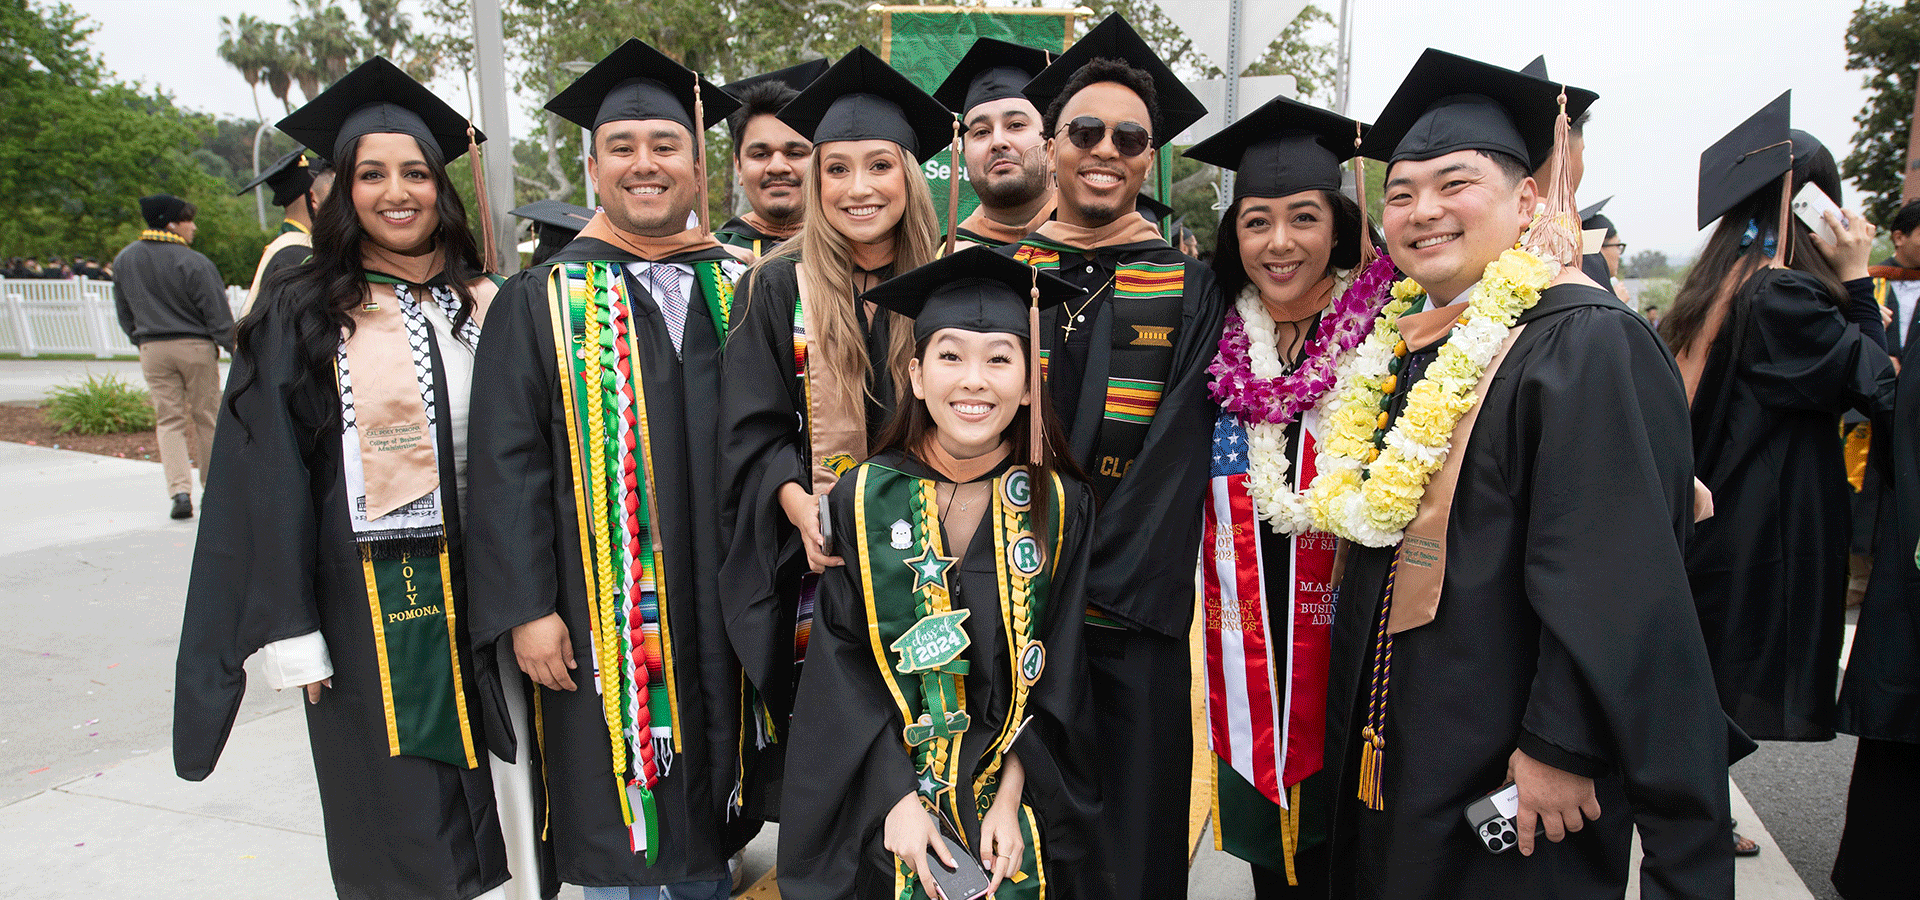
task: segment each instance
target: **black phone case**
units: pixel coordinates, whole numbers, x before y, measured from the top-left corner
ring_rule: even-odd
[[[989,875],[968,850],[942,828],[939,834],[948,851],[959,865],[959,869],[947,869],[936,854],[928,854],[929,872],[946,900],[977,900],[987,894],[990,883]]]

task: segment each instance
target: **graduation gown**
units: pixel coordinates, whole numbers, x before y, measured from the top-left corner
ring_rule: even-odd
[[[1087,596],[1090,615],[1087,639],[1096,717],[1109,724],[1098,775],[1102,781],[1105,896],[1120,898],[1184,898],[1187,884],[1187,811],[1191,788],[1192,738],[1188,634],[1196,601],[1195,572],[1215,410],[1206,393],[1207,369],[1217,351],[1227,303],[1210,268],[1155,239],[1083,251],[1060,250],[1056,274],[1090,292],[1089,305],[1069,304],[1042,313],[1048,388],[1074,454],[1101,503],[1092,540]],[[1182,269],[1180,294],[1153,299],[1114,298],[1119,269],[1142,266]],[[1034,236],[1000,251],[1020,258],[1025,247],[1042,247]]]
[[[749,250],[757,256],[765,255],[773,247],[786,239],[767,234],[750,224],[744,217],[736,216],[714,231],[714,236],[720,243]]]
[[[799,290],[794,259],[784,255],[767,259],[744,277],[735,302],[720,396],[721,474],[725,491],[729,542],[720,581],[728,589],[720,599],[729,636],[779,742],[793,707],[796,626],[802,579],[810,573],[799,535],[778,501],[779,490],[789,482],[812,488],[807,393],[798,369],[794,322]],[[891,413],[895,388],[883,361],[869,367],[866,418],[869,447]],[[757,759],[756,785],[748,790],[748,803],[755,815],[778,819],[779,749]],[[869,361],[887,360],[893,319],[882,310],[860,311]]]
[[[850,471],[827,498],[836,534],[846,536],[848,565],[829,569],[822,578],[813,639],[793,719],[788,764],[796,776],[786,781],[779,849],[780,893],[787,900],[877,900],[894,897],[894,856],[883,848],[883,823],[896,802],[920,787],[913,760],[903,742],[901,714],[873,654],[861,567],[856,558],[858,478]],[[1033,719],[1012,746],[1025,768],[1024,800],[1040,822],[1039,852],[1050,897],[1079,897],[1070,886],[1081,871],[1098,810],[1098,793],[1090,778],[1099,737],[1089,708],[1086,664],[1081,637],[1092,496],[1083,484],[1063,478],[1065,524],[1051,586],[1034,633],[1045,649],[1045,666],[1028,695],[1025,710]],[[986,764],[983,751],[1007,723],[1017,669],[1010,653],[1000,603],[991,515],[985,517],[949,575],[954,608],[971,612],[964,626],[972,642],[962,657],[970,667],[960,678],[970,723],[961,741],[965,779],[956,779],[956,790],[969,791]],[[945,481],[938,473],[900,451],[885,451],[869,462],[916,477]],[[914,595],[875,595],[871,600],[880,611],[913,610]],[[958,822],[977,858],[980,813]],[[911,515],[910,509],[865,509],[869,521],[888,522]],[[980,480],[1005,474],[1005,463]],[[959,808],[978,808],[964,799]]]
[[[236,358],[228,389],[253,381],[236,404],[222,401],[182,627],[175,696],[174,751],[177,774],[195,782],[211,774],[231,730],[245,690],[245,658],[268,643],[320,631],[336,672],[318,704],[304,704],[335,887],[343,900],[469,900],[505,882],[509,875],[486,750],[478,752],[479,766],[468,770],[414,755],[389,756],[387,723],[364,569],[351,526],[342,468],[340,399],[332,379],[303,374],[300,339],[285,311],[297,301],[270,291],[257,310],[251,352]],[[466,595],[450,414],[437,415],[440,477],[455,599]],[[481,660],[466,651],[460,667],[476,732],[484,689],[473,676]],[[512,739],[487,718],[484,743],[499,754]],[[446,410],[446,379],[436,379],[436,402]],[[472,627],[463,608],[454,620],[461,633]],[[433,345],[435,370],[444,372],[437,343]]]
[[[1366,809],[1356,797],[1378,616],[1394,548],[1353,547],[1337,601],[1330,673],[1327,772],[1336,782],[1332,850],[1334,896],[1401,900],[1450,897],[1620,898],[1626,884],[1631,827],[1637,820],[1647,852],[1640,885],[1644,898],[1732,897],[1733,881],[1727,780],[1728,736],[1687,585],[1682,553],[1693,511],[1687,408],[1677,366],[1649,325],[1607,292],[1583,283],[1546,289],[1481,400],[1448,521],[1446,570],[1436,619],[1394,635],[1385,729],[1382,812]],[[1594,778],[1604,815],[1559,844],[1538,840],[1533,856],[1488,853],[1462,815],[1469,804],[1502,786],[1515,748],[1548,765]],[[1408,387],[1435,357],[1438,346],[1415,350],[1408,359]]]
[[[1824,740],[1832,738],[1851,528],[1850,495],[1839,437],[1841,415],[1850,409],[1881,417],[1891,408],[1894,384],[1888,353],[1844,318],[1836,300],[1812,276],[1784,269],[1761,269],[1741,287],[1710,350],[1692,407],[1696,475],[1714,494],[1715,516],[1701,522],[1688,549],[1688,569],[1722,702],[1733,720],[1757,740]]]
[[[527,690],[524,674],[491,665],[495,641],[510,640],[511,628],[556,612],[567,626],[579,668],[572,674],[578,689],[570,692],[535,687],[537,734],[518,743],[536,753],[547,794],[547,821],[561,881],[588,886],[654,885],[725,878],[728,858],[756,832],[758,823],[728,817],[728,799],[737,785],[741,682],[718,615],[716,573],[720,550],[715,460],[717,419],[712,399],[719,391],[719,339],[698,279],[688,301],[681,355],[677,359],[663,317],[644,283],[627,274],[649,423],[653,503],[648,526],[659,542],[663,567],[654,575],[663,586],[677,747],[654,791],[661,821],[656,863],[631,850],[612,772],[608,732],[594,678],[589,596],[581,568],[582,549],[548,292],[548,274],[559,263],[593,261],[638,262],[630,253],[597,240],[579,237],[549,260],[508,280],[491,308],[475,362],[468,480],[475,507],[495,511],[472,525],[470,620],[482,679]],[[733,260],[722,248],[682,253],[662,262]]]

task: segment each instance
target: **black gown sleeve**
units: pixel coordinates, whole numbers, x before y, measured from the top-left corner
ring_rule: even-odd
[[[1835,298],[1813,277],[1791,270],[1769,270],[1757,276],[1767,278],[1753,294],[1751,311],[1753,339],[1748,343],[1745,363],[1757,400],[1770,407],[1838,414],[1852,408],[1872,418],[1883,418],[1891,413],[1895,379],[1888,353],[1871,339],[1866,324],[1848,321]],[[1876,317],[1872,329],[1880,328]]]
[[[784,620],[779,594],[782,583],[806,569],[798,533],[779,504],[778,493],[785,484],[796,483],[810,490],[809,455],[799,426],[805,405],[795,378],[792,317],[797,288],[792,262],[776,259],[750,270],[738,295],[737,314],[724,351],[721,390],[722,482],[725,497],[722,523],[729,543],[719,580],[727,633],[748,677],[775,712],[790,708],[792,696],[793,622]]]
[[[1068,479],[1065,501],[1066,525],[1046,610],[1037,630],[1046,650],[1046,666],[1029,699],[1027,712],[1033,720],[1012,747],[1026,771],[1025,797],[1045,824],[1047,866],[1058,871],[1085,858],[1092,850],[1100,807],[1097,735],[1084,641],[1085,585],[1094,515],[1092,491],[1084,485]]]
[[[1523,589],[1541,624],[1539,654],[1519,740],[1520,749],[1553,766],[1592,775],[1609,768],[1620,775],[1647,848],[1642,890],[1650,897],[1708,897],[1726,862],[1728,724],[1719,704],[1686,572],[1682,546],[1692,514],[1689,414],[1676,366],[1646,323],[1622,309],[1589,308],[1563,313],[1528,356],[1517,390],[1514,440],[1528,469],[1520,475],[1528,489]]]
[[[1096,523],[1086,601],[1131,626],[1184,640],[1191,621],[1193,603],[1166,604],[1166,598],[1191,597],[1210,459],[1209,446],[1215,409],[1207,393],[1208,367],[1217,352],[1227,303],[1209,267],[1189,260],[1186,273],[1189,300],[1184,311],[1180,339],[1168,381],[1142,447],[1128,472],[1107,498]]]
[[[893,805],[919,788],[912,761],[902,746],[898,710],[877,669],[868,636],[868,622],[858,566],[850,563],[822,574],[807,662],[802,671],[789,744],[778,853],[781,895],[788,900],[840,900],[851,897],[863,858]],[[836,533],[854,539],[857,478],[843,478],[828,498]]]
[[[185,607],[177,662],[173,740],[176,771],[183,779],[200,781],[212,772],[232,729],[246,687],[245,659],[268,643],[317,631],[320,625],[315,576],[320,535],[310,456],[319,440],[339,440],[320,420],[330,407],[337,417],[338,399],[329,406],[326,386],[299,377],[302,354],[286,317],[270,303],[256,327],[251,352],[235,360],[219,414]]]

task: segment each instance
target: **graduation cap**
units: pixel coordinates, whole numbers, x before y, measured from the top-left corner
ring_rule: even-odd
[[[1790,90],[1760,109],[1704,151],[1700,158],[1697,213],[1698,227],[1703,228],[1794,168],[1796,139],[1790,127]]]
[[[160,229],[177,220],[188,204],[179,197],[169,194],[156,194],[140,198],[138,202],[143,219],[150,228]]]
[[[1505,153],[1524,162],[1531,172],[1545,163],[1553,151],[1560,84],[1435,49],[1429,48],[1423,53],[1374,123],[1359,151],[1367,157],[1393,163],[1405,160],[1427,160],[1462,150],[1487,150]],[[1566,86],[1568,120],[1575,121],[1599,97],[1595,92]]]
[[[695,85],[697,81],[705,126],[715,124],[739,107],[738,101],[728,93],[646,43],[632,37],[592,67],[546,104],[546,109],[591,131],[610,121],[661,119],[676,122],[694,133],[695,129]]]
[[[829,69],[830,61],[822,57],[792,66],[752,76],[721,86],[724,91],[736,98],[743,97],[747,91],[763,84],[778,83],[796,92],[803,91]]]
[[[1102,21],[1043,70],[1023,90],[1039,109],[1046,110],[1080,68],[1096,58],[1115,58],[1148,73],[1154,81],[1157,111],[1152,126],[1154,147],[1161,147],[1207,114],[1206,108],[1181,80],[1132,28],[1118,12]]]
[[[1236,172],[1234,199],[1250,196],[1275,198],[1311,190],[1340,190],[1342,163],[1356,155],[1354,141],[1365,128],[1352,119],[1283,97],[1277,97],[1187,150],[1184,156]]]
[[[272,201],[275,206],[287,207],[305,194],[312,187],[313,179],[304,150],[297,150],[276,161],[238,191],[235,196],[244,195],[263,184],[267,185],[273,192]]]
[[[535,222],[542,242],[564,237],[560,242],[570,241],[593,218],[594,210],[553,199],[543,199],[510,210],[510,215]]]
[[[922,341],[941,329],[952,328],[981,333],[1007,333],[1027,337],[1032,288],[1039,287],[1038,308],[1045,309],[1085,295],[1085,290],[1052,274],[1037,270],[987,247],[977,246],[958,251],[890,279],[861,294],[863,298],[914,320],[914,341]]]
[[[313,100],[278,122],[278,129],[330,160],[338,161],[351,141],[371,133],[394,133],[410,135],[423,145],[436,145],[447,163],[466,153],[469,146],[467,119],[385,58],[376,56],[354,69]],[[475,128],[472,143],[484,142],[485,136]]]
[[[976,40],[946,79],[933,94],[935,99],[965,119],[968,112],[983,103],[1010,98],[1025,98],[1023,88],[1049,65],[1054,55],[1047,51],[996,39],[983,37]]]
[[[898,143],[922,164],[946,147],[953,136],[954,114],[866,48],[859,45],[836,62],[778,114],[778,118],[816,145],[836,141],[883,139]]]
[[[1547,80],[1549,76],[1546,61],[1544,55],[1539,55],[1520,70],[1521,73],[1538,79]]]

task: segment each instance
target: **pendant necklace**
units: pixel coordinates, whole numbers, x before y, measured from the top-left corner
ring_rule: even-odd
[[[1072,332],[1078,328],[1074,323],[1084,321],[1084,312],[1114,281],[1117,276],[1117,270],[1102,287],[1093,292],[1081,303],[1079,307],[1066,316],[1062,324],[1063,337],[1070,338]]]

